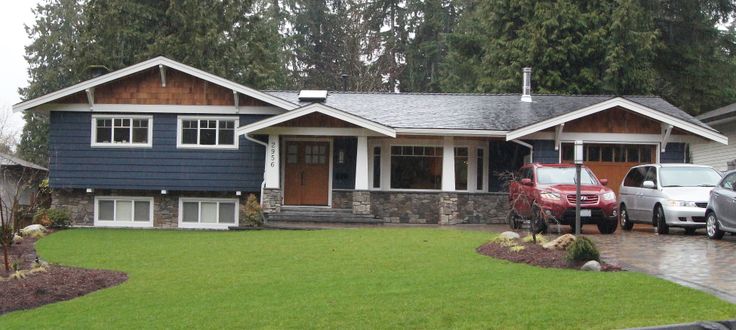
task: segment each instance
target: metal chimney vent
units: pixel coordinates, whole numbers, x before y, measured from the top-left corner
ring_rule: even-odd
[[[523,68],[523,87],[521,101],[524,102],[532,102],[531,91],[531,71],[532,71],[531,67],[527,67]]]
[[[322,102],[326,100],[327,96],[327,90],[300,90],[298,97],[299,101],[304,102]]]

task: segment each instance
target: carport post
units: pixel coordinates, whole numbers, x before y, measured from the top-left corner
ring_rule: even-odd
[[[576,185],[576,200],[575,223],[575,234],[576,236],[580,235],[581,231],[581,219],[580,215],[581,201],[581,168],[583,161],[583,141],[579,140],[575,140],[575,147],[574,160],[576,167],[576,177],[575,181]]]

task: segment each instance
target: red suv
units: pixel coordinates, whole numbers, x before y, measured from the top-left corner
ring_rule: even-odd
[[[520,218],[532,219],[535,223],[541,223],[540,230],[546,229],[546,224],[553,224],[557,222],[561,224],[570,225],[574,230],[575,222],[575,204],[576,196],[575,173],[575,164],[527,164],[521,168],[516,180],[511,182],[509,189],[509,201],[513,208],[512,217],[512,225],[517,224]],[[617,217],[618,213],[616,195],[612,189],[605,187],[607,180],[603,179],[599,180],[587,167],[583,166],[581,172],[581,224],[596,224],[601,233],[608,234],[615,232],[618,224]]]

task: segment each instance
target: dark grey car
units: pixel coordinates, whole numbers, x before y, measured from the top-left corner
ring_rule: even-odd
[[[715,188],[711,191],[709,201],[706,212],[706,227],[708,237],[712,239],[721,239],[726,232],[736,233],[736,171],[727,172],[724,177]]]

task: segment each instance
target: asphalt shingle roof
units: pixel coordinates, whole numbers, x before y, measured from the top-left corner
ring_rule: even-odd
[[[444,94],[422,93],[381,93],[359,92],[329,92],[325,105],[350,113],[393,128],[423,128],[488,130],[511,131],[599,103],[617,97],[608,95],[573,96],[563,95],[532,95],[532,103],[520,102],[520,94]],[[622,96],[628,100],[705,128],[713,129],[659,97],[649,96]],[[310,102],[298,102],[298,91],[268,91],[268,93],[296,104],[306,105]]]

